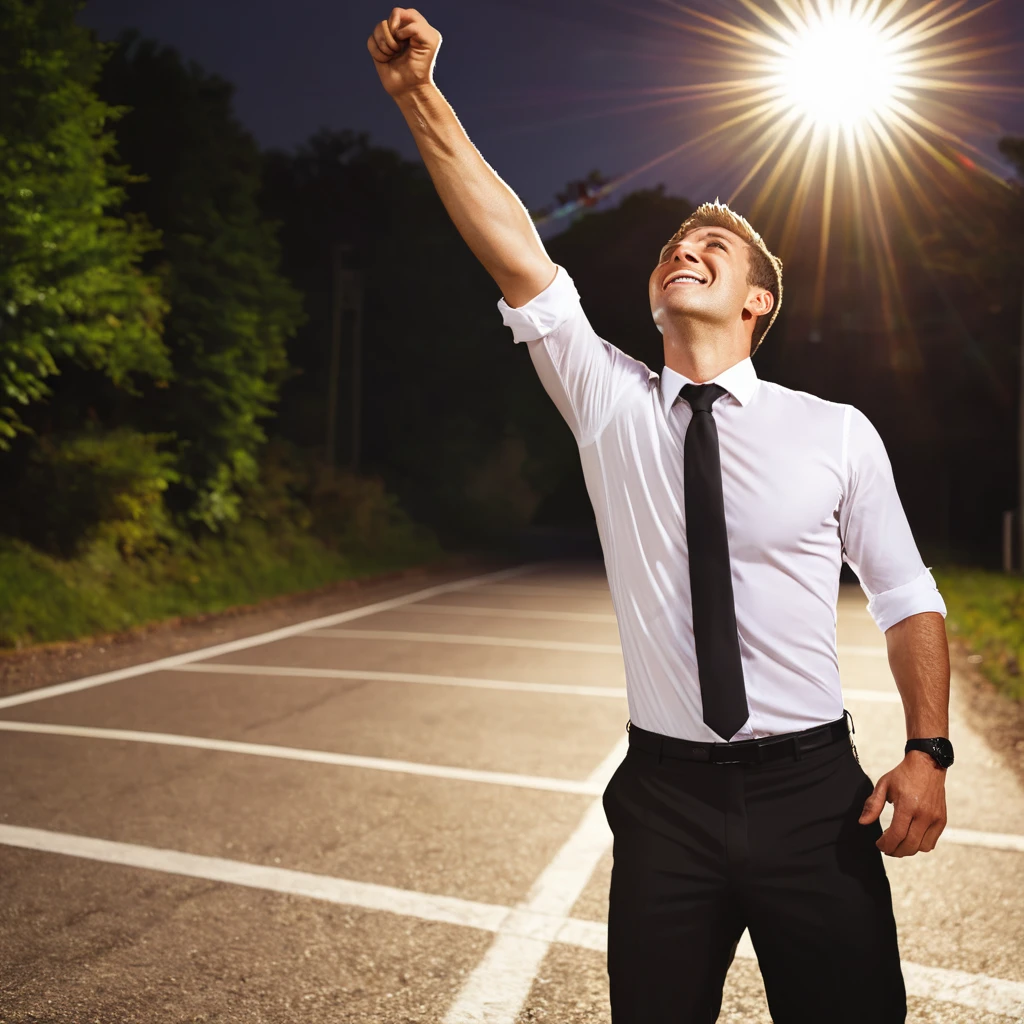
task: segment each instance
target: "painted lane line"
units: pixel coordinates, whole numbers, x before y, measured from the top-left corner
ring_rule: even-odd
[[[420,604],[403,610],[411,613],[435,613],[439,614],[452,613],[460,615],[474,615],[488,617],[513,618],[561,621],[607,623],[617,623],[616,615],[609,613],[575,612],[561,611],[539,611],[523,609],[494,608],[477,606],[434,604],[427,605]]]
[[[311,667],[271,666],[199,662],[173,668],[169,671],[209,674],[251,675],[380,681],[464,687],[496,690],[559,694],[618,699],[627,697],[626,687],[615,687],[536,683],[496,679],[371,670],[335,669]],[[844,698],[876,702],[902,704],[902,699],[898,692],[868,689],[843,688]]]
[[[602,799],[597,799],[585,812],[577,828],[534,883],[526,899],[515,906],[515,915],[504,921],[486,954],[464,983],[455,1001],[444,1018],[444,1024],[512,1024],[518,1017],[553,939],[562,935],[569,913],[600,861],[611,847],[612,836],[607,824]],[[609,779],[624,757],[628,746],[628,736],[623,736],[591,774],[588,780],[600,786],[602,794]],[[539,913],[544,920],[559,920],[559,926],[555,934],[524,934],[526,922]]]
[[[170,669],[179,672],[298,677],[401,682],[498,690],[559,694],[618,699],[627,697],[626,687],[615,687],[536,683],[482,678],[368,670],[354,670],[200,662]],[[902,704],[902,699],[898,692],[869,689],[843,688],[843,698],[882,703]]]
[[[621,645],[549,640],[535,640],[515,638],[389,630],[335,629],[321,629],[316,632],[300,634],[307,639],[329,638],[402,641],[489,646],[621,655]]]
[[[626,695],[625,687],[609,687],[521,682],[478,678],[384,671],[268,666],[201,662],[177,667],[171,671],[205,674],[257,675],[275,677],[315,678],[394,682],[476,688],[482,689],[623,699]]]
[[[959,1004],[983,1012],[1012,1016],[1024,1013],[1024,983],[953,969],[933,967],[901,959],[901,966],[908,995],[922,998]],[[605,954],[607,950],[607,928],[606,923],[569,918],[564,924],[556,941]],[[748,931],[744,930],[736,950],[736,957],[756,961],[757,957]]]
[[[841,644],[837,646],[837,652],[839,655],[887,658],[888,654],[887,648],[874,645],[851,645]]]
[[[624,759],[628,750],[628,732],[619,741],[609,753],[593,770],[588,777],[588,781],[600,785],[602,794],[615,771]]]
[[[438,595],[481,585],[485,582],[524,574],[535,570],[543,563],[532,563],[508,569],[440,584],[393,598],[280,628],[275,630],[116,670],[0,698],[0,709],[46,699],[169,668],[216,656],[235,652],[301,634],[313,629],[335,625],[406,605]]]
[[[588,807],[576,829],[534,883],[526,899],[516,906],[513,913],[502,925],[485,955],[465,981],[458,995],[443,1019],[443,1024],[514,1024],[528,996],[544,958],[596,867],[613,842],[600,798]],[[526,935],[527,923],[537,917],[558,924],[553,934],[539,931]]]
[[[366,769],[553,792],[592,796],[599,795],[603,790],[594,782],[473,769],[281,746],[163,733],[0,720],[0,731],[155,744]]]
[[[1024,835],[1007,834],[981,831],[946,826],[940,836],[939,842],[946,841],[964,845],[983,847],[999,850],[1024,853]]]
[[[842,694],[844,698],[882,703],[902,704],[902,699],[899,693],[887,690],[861,689],[842,687]]]
[[[621,646],[617,644],[606,644],[552,640],[422,632],[393,630],[351,629],[337,629],[326,628],[300,634],[305,638],[324,638],[382,640],[493,646],[592,653],[621,654]],[[837,650],[840,655],[851,655],[885,657],[887,653],[884,648],[840,646]]]
[[[526,585],[493,583],[484,585],[488,590],[497,593],[538,596],[550,596],[560,598],[574,597],[579,598],[597,598],[610,601],[611,596],[609,589],[596,589],[592,590],[538,585]]]
[[[520,936],[533,943],[557,942],[602,953],[607,951],[607,924],[528,909],[495,905],[282,868],[0,823],[0,845],[246,887],[497,933],[502,937]],[[909,995],[959,1004],[983,1012],[1012,1016],[1024,1013],[1024,983],[962,971],[901,961]],[[595,826],[591,844],[565,845],[562,850],[581,850],[591,856],[600,844]],[[754,951],[745,931],[736,955],[753,959]],[[479,1016],[474,1021],[508,1021],[514,1018]]]
[[[4,845],[243,886],[373,910],[391,912],[421,919],[496,931],[509,908],[439,895],[434,895],[282,868],[58,832],[0,824],[0,842]]]
[[[577,780],[473,769],[263,744],[151,732],[0,720],[0,731],[143,743],[190,748],[398,773],[585,796],[601,796],[615,766],[623,759],[625,747],[622,741],[586,780]],[[1024,836],[947,827],[939,840],[957,844],[1024,853]]]
[[[928,999],[959,1004],[989,1013],[1018,1017],[1024,1014],[1024,984],[954,969],[939,968],[913,963],[903,962],[905,981],[908,994]]]

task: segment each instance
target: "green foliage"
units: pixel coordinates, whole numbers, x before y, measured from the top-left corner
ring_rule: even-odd
[[[267,438],[262,422],[274,414],[281,384],[288,378],[287,342],[302,321],[301,296],[278,271],[280,256],[275,225],[264,219],[257,203],[263,159],[254,140],[239,124],[232,110],[233,86],[192,63],[186,65],[175,51],[125,33],[104,68],[98,89],[108,101],[131,106],[117,126],[118,152],[147,177],[129,186],[129,206],[160,228],[171,304],[164,333],[175,369],[171,387],[153,389],[133,418],[146,431],[173,431],[179,439],[180,483],[168,493],[171,508],[191,522],[215,531],[242,518],[242,489],[258,479],[258,450]]]
[[[99,537],[110,541],[123,558],[131,558],[164,546],[178,535],[167,514],[163,498],[168,485],[178,480],[173,453],[158,450],[158,445],[173,439],[173,435],[161,434],[144,435],[124,426],[107,432],[93,425],[83,431],[43,436],[31,452],[26,470],[19,482],[17,501],[9,503],[0,513],[0,527],[52,554],[70,558]]]
[[[98,536],[82,555],[69,561],[44,554],[24,542],[0,536],[0,647],[19,647],[123,630],[174,617],[197,615],[255,603],[274,596],[311,590],[340,580],[356,578],[436,559],[438,549],[430,543],[398,555],[368,551],[350,554],[332,549],[302,531],[271,526],[252,518],[244,518],[229,532],[210,534],[139,559],[123,560],[112,538]]]
[[[981,570],[955,565],[933,568],[933,574],[947,607],[947,626],[950,633],[960,637],[973,652],[982,658],[977,668],[1002,691],[1015,700],[1024,700],[1024,582],[1021,576]]]
[[[161,338],[161,323],[166,307],[156,278],[139,272],[140,258],[157,245],[158,237],[141,219],[115,215],[131,177],[125,168],[113,165],[114,136],[105,126],[120,114],[93,93],[101,52],[72,18],[82,4],[73,0],[0,0],[0,450],[7,449],[17,433],[27,431],[19,409],[50,395],[47,379],[61,372],[61,364],[71,360],[101,371],[117,386],[134,392],[136,373],[166,379],[172,371]]]
[[[329,549],[345,553],[356,564],[393,560],[397,563],[421,557],[425,552],[439,555],[442,550],[431,530],[414,522],[379,477],[359,475],[328,467],[312,452],[279,439],[269,443],[262,452],[258,482],[246,490],[245,505],[248,512],[272,527],[307,530]]]

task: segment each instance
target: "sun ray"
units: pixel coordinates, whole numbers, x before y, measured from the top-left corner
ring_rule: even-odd
[[[820,319],[824,304],[825,277],[827,266],[835,183],[838,144],[840,125],[831,125],[829,131],[828,151],[826,161],[825,185],[823,194],[822,213],[819,242],[819,252],[815,288],[812,309],[812,316],[815,323]]]
[[[749,169],[744,177],[734,189],[727,201],[729,205],[733,204],[738,196],[752,179],[756,176],[778,147],[782,143],[787,124],[780,120],[769,131],[773,131],[778,136],[767,148],[763,149],[761,155]],[[773,116],[773,112],[769,111],[767,116]]]
[[[790,201],[781,235],[780,248],[787,251],[791,246],[806,206],[811,180],[818,163],[821,146],[821,135],[828,128],[820,123],[811,125],[812,137],[804,155],[804,160]]]
[[[1005,170],[989,142],[1000,130],[995,104],[1020,101],[1024,88],[1015,51],[991,13],[1000,0],[663,0],[660,11],[603,0],[605,5],[650,21],[660,34],[683,33],[695,42],[681,53],[687,78],[626,92],[580,97],[605,107],[580,117],[611,117],[643,110],[660,111],[673,135],[687,117],[696,130],[682,145],[665,144],[638,166],[552,212],[541,211],[537,224],[570,215],[668,160],[683,166],[693,155],[711,153],[730,206],[741,208],[784,260],[805,262],[815,286],[790,315],[809,318],[808,327],[819,328],[831,298],[842,295],[850,278],[876,299],[863,308],[887,332],[890,358],[913,362],[922,354],[907,313],[899,276],[909,253],[926,258],[926,239],[937,220],[956,214],[963,187],[982,181],[1007,187]],[[853,330],[862,313],[853,310]]]

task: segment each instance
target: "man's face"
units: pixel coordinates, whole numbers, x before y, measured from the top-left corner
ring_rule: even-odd
[[[756,314],[766,312],[756,297],[765,295],[765,289],[747,284],[749,265],[749,246],[740,236],[725,228],[710,226],[695,228],[678,241],[664,248],[649,280],[649,295],[653,319],[663,334],[666,322],[678,317],[690,317],[716,326],[733,324],[741,318],[746,307]]]

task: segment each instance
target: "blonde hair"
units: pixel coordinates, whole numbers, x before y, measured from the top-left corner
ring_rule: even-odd
[[[756,351],[768,330],[772,326],[781,306],[782,296],[782,264],[780,259],[770,252],[763,240],[746,219],[716,199],[715,203],[707,202],[700,205],[683,223],[662,249],[675,244],[691,231],[703,227],[720,227],[735,233],[749,245],[749,259],[748,284],[763,288],[771,292],[774,300],[771,312],[758,317],[752,334],[751,355]]]

